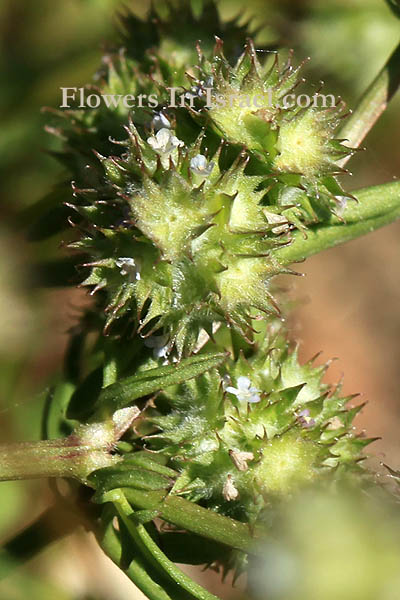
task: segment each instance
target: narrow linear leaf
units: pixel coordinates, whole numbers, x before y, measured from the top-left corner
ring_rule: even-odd
[[[387,107],[389,102],[400,86],[400,43],[395,49],[384,66],[362,96],[352,114],[346,121],[342,128],[338,131],[337,136],[347,140],[346,143],[349,147],[357,148]],[[338,163],[341,167],[349,160],[350,155]],[[395,3],[393,0],[392,5],[393,10],[395,10]],[[396,10],[400,11],[397,5]]]
[[[152,394],[168,386],[179,384],[187,380],[197,376],[211,369],[220,365],[226,359],[227,355],[222,353],[215,354],[205,354],[193,356],[183,360],[179,363],[151,369],[130,377],[121,380],[105,388],[101,393],[95,407],[95,419],[106,417],[137,399],[147,395]]]
[[[120,517],[127,528],[130,534],[142,549],[144,556],[158,568],[162,574],[168,577],[170,581],[186,591],[188,595],[188,600],[191,598],[195,600],[219,600],[219,598],[209,592],[194,581],[174,564],[161,550],[142,524],[136,524],[134,518],[134,512],[123,494],[119,490],[115,491],[119,498],[115,503]]]
[[[176,593],[176,588],[171,592],[169,588],[158,574],[157,575],[149,569],[143,556],[138,551],[130,562],[128,566],[124,567],[122,563],[122,549],[120,533],[115,530],[113,526],[113,521],[111,517],[102,532],[97,532],[98,541],[105,552],[115,564],[119,566],[131,580],[145,595],[150,600],[182,600],[182,596]]]
[[[106,491],[116,488],[130,486],[144,490],[166,490],[172,487],[172,480],[158,473],[143,469],[137,468],[130,464],[119,463],[119,464],[111,468],[100,469],[94,472],[89,479],[96,489]]]

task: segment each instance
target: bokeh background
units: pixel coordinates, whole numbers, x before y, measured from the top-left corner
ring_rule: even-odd
[[[38,243],[28,239],[26,231],[35,214],[35,204],[51,192],[63,176],[61,168],[46,150],[54,149],[54,141],[44,129],[46,117],[41,108],[60,104],[60,86],[80,86],[90,81],[100,64],[103,44],[112,39],[120,0],[4,0],[0,1],[0,183],[0,418],[1,440],[39,439],[45,388],[59,373],[69,330],[77,320],[81,306],[89,301],[83,292],[62,288],[45,289],[31,275],[37,262],[59,257],[61,237]],[[305,361],[322,349],[321,362],[335,357],[326,379],[336,381],[344,375],[344,393],[360,393],[367,404],[357,421],[357,428],[381,439],[371,447],[376,463],[385,462],[396,468],[400,468],[400,340],[400,223],[308,260],[300,269],[307,276],[282,280],[282,285],[290,288],[296,310],[290,320],[291,336],[301,341],[301,356]],[[294,48],[297,62],[312,57],[306,68],[308,79],[316,83],[324,79],[326,91],[341,96],[351,108],[398,42],[400,23],[381,0],[220,0],[220,10],[223,18],[251,19],[254,27],[260,27],[259,42]],[[0,584],[0,599],[22,600],[29,591],[30,600],[119,600],[143,598],[96,547],[90,535],[81,531],[54,545]],[[366,150],[353,158],[349,166],[354,175],[342,179],[348,190],[400,177],[400,98],[396,98],[365,142]],[[31,521],[51,502],[52,493],[46,482],[0,483],[0,538],[4,539]],[[240,596],[221,586],[217,576],[196,574],[211,590],[231,599]],[[147,0],[125,0],[124,4],[143,17],[150,4]]]

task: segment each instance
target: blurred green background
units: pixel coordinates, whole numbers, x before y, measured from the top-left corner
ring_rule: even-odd
[[[89,301],[84,293],[68,289],[40,289],[32,275],[32,264],[59,256],[61,237],[34,244],[26,238],[26,224],[33,219],[35,204],[52,191],[56,183],[64,177],[60,166],[45,150],[56,149],[56,142],[44,129],[46,116],[41,107],[60,105],[60,86],[79,86],[91,81],[101,62],[103,44],[115,38],[116,12],[122,3],[118,0],[1,0],[0,5],[0,183],[0,423],[2,440],[39,439],[45,389],[60,370],[69,328],[77,321],[82,304]],[[302,355],[306,359],[323,349],[325,359],[337,355],[340,359],[332,367],[328,376],[334,382],[345,372],[345,393],[361,392],[368,403],[357,423],[360,429],[367,428],[369,436],[382,436],[383,440],[375,444],[376,458],[400,467],[399,409],[400,367],[400,279],[400,226],[395,224],[368,237],[309,260],[301,269],[309,275],[301,280],[283,280],[283,285],[292,286],[293,297],[300,301],[290,324],[293,337],[302,341]],[[342,96],[350,108],[384,62],[400,38],[399,22],[382,0],[220,0],[220,12],[225,19],[237,16],[243,22],[251,19],[252,27],[260,29],[256,39],[273,47],[283,45],[294,49],[297,62],[310,55],[306,77],[315,84],[324,79],[326,92]],[[28,590],[32,600],[90,600],[140,598],[95,547],[93,540],[82,532],[59,543],[0,584],[0,599],[24,599]],[[367,150],[357,155],[349,165],[354,175],[342,179],[348,189],[391,180],[400,176],[400,99],[396,98],[365,143]],[[0,484],[0,537],[6,538],[29,522],[51,502],[51,492],[46,482]],[[203,574],[198,577],[227,598],[238,597],[239,592],[221,591],[218,576]],[[124,4],[143,17],[150,3],[146,0],[125,0]]]

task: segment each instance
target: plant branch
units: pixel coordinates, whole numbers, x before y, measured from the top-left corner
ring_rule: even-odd
[[[124,523],[131,536],[142,549],[144,556],[158,568],[164,576],[166,576],[175,584],[186,591],[192,598],[199,600],[219,600],[216,596],[210,593],[184,573],[164,554],[149,534],[143,524],[134,522],[135,516],[134,512],[121,490],[114,490],[114,503],[116,506],[120,517]]]
[[[12,444],[5,444],[0,446],[0,481],[52,477],[72,477],[83,480],[88,473],[87,464],[92,459],[100,465],[113,464],[112,456],[107,462],[107,452],[97,451],[80,444],[72,444],[70,438],[65,438],[58,440],[49,440],[33,442],[24,442]]]
[[[165,492],[153,491],[145,491],[132,488],[122,488],[123,493],[128,501],[136,508],[156,511],[162,519],[188,531],[231,547],[247,552],[255,552],[258,541],[266,534],[259,527],[250,532],[249,526],[245,524],[202,507],[183,498],[173,495],[165,496]],[[107,492],[101,496],[101,502],[113,501],[112,492]]]
[[[175,588],[171,590],[167,582],[153,572],[137,548],[133,548],[134,553],[127,562],[122,547],[122,532],[115,529],[113,523],[113,518],[115,515],[113,505],[109,505],[106,509],[103,519],[104,527],[102,531],[97,533],[97,538],[100,545],[104,551],[111,559],[146,596],[150,600],[185,600],[185,596],[182,596]],[[130,544],[134,546],[134,541],[130,538]]]
[[[107,421],[78,426],[70,436],[60,439],[35,441],[0,445],[0,481],[24,479],[56,477],[71,477],[85,483],[90,473],[101,468],[113,465],[120,460],[119,456],[110,454],[116,443],[140,412],[136,406],[115,412],[112,418]]]
[[[310,256],[327,249],[357,238],[395,221],[400,217],[400,182],[395,182],[366,188],[353,192],[359,203],[350,203],[343,213],[342,221],[333,216],[327,224],[321,224],[309,228],[305,237],[303,233],[298,231],[293,234],[293,240],[291,244],[278,249],[274,252],[274,256],[283,264],[288,264],[301,261]]]
[[[388,103],[400,86],[400,43],[393,52],[384,66],[362,96],[352,114],[346,121],[342,128],[337,132],[337,137],[346,139],[345,144],[350,147],[357,148],[387,107]],[[348,161],[351,156],[348,156],[338,163],[341,167]]]

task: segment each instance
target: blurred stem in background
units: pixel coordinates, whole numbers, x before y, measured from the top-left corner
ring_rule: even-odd
[[[349,147],[358,148],[363,140],[382,114],[386,109],[390,101],[400,86],[400,43],[395,49],[384,66],[362,96],[352,115],[346,120],[344,126],[338,131],[338,137],[343,137]],[[339,163],[341,167],[349,160],[348,156]]]

